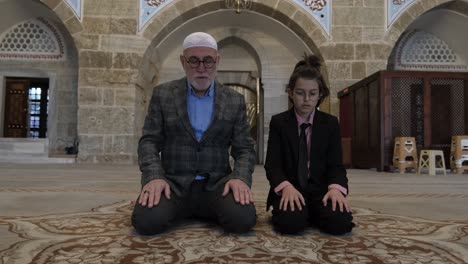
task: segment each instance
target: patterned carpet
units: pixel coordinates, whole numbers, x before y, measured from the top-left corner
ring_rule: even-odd
[[[162,235],[151,237],[142,237],[135,234],[130,223],[132,204],[129,200],[102,206],[89,212],[66,214],[46,215],[38,217],[0,217],[0,224],[8,227],[9,231],[20,237],[22,241],[13,244],[7,249],[0,252],[0,263],[61,263],[227,263],[462,263],[467,263],[468,253],[468,221],[458,222],[442,222],[392,215],[386,215],[363,208],[352,208],[357,226],[350,235],[335,237],[321,233],[315,229],[310,229],[302,236],[283,236],[274,232],[269,224],[270,214],[266,212],[263,203],[257,203],[258,221],[254,231],[246,235],[237,235],[225,234],[219,229],[200,222],[186,223]]]

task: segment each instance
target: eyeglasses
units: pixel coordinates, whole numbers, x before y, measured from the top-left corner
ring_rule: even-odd
[[[313,100],[318,98],[321,96],[316,91],[312,91],[308,93],[305,92],[305,91],[298,89],[293,91],[295,95],[301,98],[306,99],[306,97]]]
[[[198,68],[200,65],[200,63],[203,63],[204,67],[207,68],[212,68],[216,63],[215,59],[209,56],[203,58],[203,60],[201,60],[198,58],[193,56],[188,59],[185,57],[187,63],[193,68]]]

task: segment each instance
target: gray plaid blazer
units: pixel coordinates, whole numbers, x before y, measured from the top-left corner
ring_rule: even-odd
[[[142,186],[155,179],[164,179],[170,184],[171,188],[177,195],[184,196],[197,175],[204,174],[207,178],[206,190],[213,190],[231,179],[239,179],[251,186],[255,160],[254,142],[249,133],[250,129],[247,119],[244,97],[232,89],[215,82],[215,94],[213,118],[212,122],[199,143],[196,138],[190,122],[187,110],[187,78],[180,79],[162,84],[154,88],[143,129],[143,133],[138,146],[138,158],[140,169],[142,173],[141,182]],[[229,154],[235,159],[234,168],[231,169],[229,162]]]

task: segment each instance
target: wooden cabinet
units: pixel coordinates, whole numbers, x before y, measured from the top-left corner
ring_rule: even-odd
[[[375,168],[380,171],[392,169],[393,142],[395,137],[415,137],[418,150],[423,148],[443,150],[447,164],[450,150],[451,135],[468,135],[468,106],[464,106],[468,99],[468,73],[428,72],[388,71],[380,71],[342,90],[337,94],[340,101],[340,122],[342,126],[342,136],[351,138],[351,147],[352,167],[359,168]]]

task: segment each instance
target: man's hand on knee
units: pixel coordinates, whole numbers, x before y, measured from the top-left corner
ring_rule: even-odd
[[[225,196],[229,193],[230,189],[232,191],[235,201],[244,205],[250,204],[253,200],[253,195],[250,189],[247,184],[242,181],[238,179],[232,179],[227,182],[226,182],[224,190],[222,195]]]
[[[139,199],[139,204],[143,206],[148,206],[148,208],[151,208],[158,205],[163,191],[165,196],[168,199],[170,199],[170,187],[168,183],[164,180],[160,179],[156,179],[149,182],[142,188]]]

